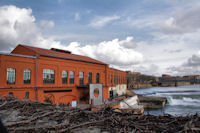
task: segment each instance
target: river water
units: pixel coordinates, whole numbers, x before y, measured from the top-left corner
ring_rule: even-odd
[[[145,111],[145,114],[161,115],[163,114],[180,115],[186,115],[193,114],[197,113],[200,114],[200,85],[192,85],[190,86],[171,87],[157,87],[141,89],[137,90],[132,90],[137,94],[149,96],[160,96],[165,97],[168,99],[168,103],[165,108],[157,110],[149,110]]]

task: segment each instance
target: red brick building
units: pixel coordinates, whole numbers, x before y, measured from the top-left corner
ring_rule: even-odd
[[[73,54],[69,51],[62,50],[53,48],[51,49],[45,49],[34,47],[22,45],[18,45],[10,54],[0,54],[0,96],[4,96],[11,95],[18,98],[22,99],[26,99],[37,100],[42,102],[49,99],[54,103],[69,103],[75,98],[79,102],[89,102],[89,84],[102,84],[103,93],[102,96],[103,100],[108,99],[113,95],[112,93],[114,89],[121,94],[125,92],[126,88],[126,72],[115,69],[109,68],[108,64],[102,62],[88,57]]]

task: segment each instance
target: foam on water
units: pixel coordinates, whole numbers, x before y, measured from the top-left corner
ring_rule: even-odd
[[[183,97],[180,99],[176,99],[170,96],[169,98],[168,96],[168,99],[169,105],[176,106],[174,105],[188,106],[199,106],[200,108],[200,99],[195,99],[191,98]]]
[[[161,112],[155,110],[148,112],[153,114],[156,115],[162,114],[162,112],[163,112],[174,115],[185,115],[189,113],[190,114],[200,113],[200,85],[193,85],[189,86],[173,87],[156,87],[144,89],[136,90],[132,90],[138,94],[149,96],[160,96],[165,97],[168,99],[168,103],[164,109],[163,108]]]

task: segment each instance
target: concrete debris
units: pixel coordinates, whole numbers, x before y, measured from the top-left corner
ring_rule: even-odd
[[[164,108],[167,103],[167,98],[163,97],[159,97],[147,96],[138,95],[139,103],[139,105],[143,105],[145,109],[159,109]]]

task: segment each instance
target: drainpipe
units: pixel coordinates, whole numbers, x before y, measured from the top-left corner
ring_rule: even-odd
[[[107,69],[108,65],[105,65],[105,86],[108,87],[108,83],[107,85],[108,81],[107,83],[108,78],[107,73],[108,75]]]
[[[38,96],[37,83],[37,57],[36,55],[35,62],[35,100],[38,101]]]
[[[109,92],[108,79],[108,70],[109,66],[107,65],[105,65],[105,87],[107,88],[108,92],[106,92],[108,96],[109,99]],[[105,96],[104,95],[103,96],[102,99],[105,100],[103,98],[105,98]],[[103,93],[104,94],[104,91],[103,89]]]

